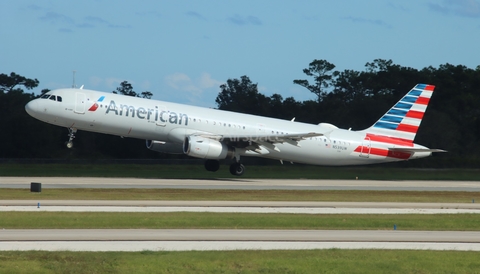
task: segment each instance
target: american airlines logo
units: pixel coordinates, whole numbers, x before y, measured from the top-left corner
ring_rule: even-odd
[[[127,117],[130,116],[134,118],[143,119],[148,121],[152,121],[166,123],[183,125],[188,125],[188,115],[171,111],[160,110],[156,105],[154,109],[150,108],[139,107],[137,108],[131,105],[119,104],[118,107],[114,100],[111,100],[107,108],[106,113],[107,115],[111,112],[118,116],[123,116]],[[104,99],[103,95],[99,100],[99,102]],[[96,103],[92,108],[96,105],[98,106],[95,109],[99,107]]]
[[[88,110],[88,111],[92,111],[92,112],[97,110],[99,106],[98,107],[98,102],[102,102],[104,100],[105,96],[101,96]]]

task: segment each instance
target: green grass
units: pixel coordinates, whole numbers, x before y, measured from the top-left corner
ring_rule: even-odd
[[[101,212],[0,212],[0,228],[11,229],[112,229],[139,229],[143,228],[154,229],[191,229],[322,229],[333,230],[337,229],[344,230],[391,230],[395,224],[399,230],[473,231],[480,231],[480,214],[447,214],[425,215],[412,214],[406,215],[393,215],[375,214],[369,215],[347,214],[330,215],[326,214],[263,214],[241,213],[204,213],[186,212],[164,213],[135,213],[125,212],[119,213]]]
[[[480,170],[476,169],[417,169],[397,168],[381,166],[355,167],[326,167],[303,165],[278,164],[261,166],[247,165],[245,174],[241,178],[262,178],[295,179],[301,178],[310,179],[355,179],[390,180],[460,180],[480,181]],[[20,176],[85,177],[126,177],[149,178],[234,178],[228,171],[228,165],[222,165],[219,171],[214,173],[205,171],[203,164],[193,165],[150,165],[122,164],[118,165],[110,164],[6,164],[0,165],[0,176]]]
[[[480,262],[477,252],[436,251],[401,251],[379,250],[332,250],[282,251],[218,251],[158,252],[147,251],[141,252],[46,252],[40,251],[18,252],[0,252],[0,273],[6,273],[178,273],[420,273],[424,274],[433,273],[480,273]]]
[[[228,190],[196,189],[50,189],[44,188],[41,193],[31,193],[29,189],[1,189],[0,194],[0,200],[33,200],[37,201],[46,200],[172,200],[227,201],[330,201],[353,202],[421,202],[444,203],[471,203],[472,200],[480,201],[480,192],[426,191],[384,191],[340,190]]]

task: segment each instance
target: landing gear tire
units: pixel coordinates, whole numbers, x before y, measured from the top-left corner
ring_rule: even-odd
[[[205,169],[208,171],[215,172],[219,170],[220,166],[220,164],[218,160],[206,160],[205,163]]]
[[[69,132],[68,137],[69,135],[69,140],[65,143],[67,148],[69,149],[73,148],[73,139],[75,138],[75,134],[77,131],[77,129],[73,128],[68,128]]]
[[[238,163],[234,163],[230,165],[230,172],[232,175],[239,176],[243,175],[243,174],[245,171],[245,166],[242,164]]]

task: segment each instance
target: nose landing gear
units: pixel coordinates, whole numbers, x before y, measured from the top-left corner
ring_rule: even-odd
[[[75,138],[75,134],[77,131],[77,129],[73,128],[68,128],[69,132],[68,137],[69,135],[69,140],[65,143],[67,148],[69,148],[69,149],[73,148],[73,139]]]

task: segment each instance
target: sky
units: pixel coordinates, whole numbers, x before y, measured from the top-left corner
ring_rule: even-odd
[[[275,93],[301,101],[316,98],[306,89],[292,82],[296,79],[313,80],[302,72],[315,59],[324,59],[336,66],[335,70],[342,71],[348,69],[363,71],[366,63],[378,59],[391,59],[395,64],[418,69],[445,64],[462,65],[475,69],[480,63],[480,0],[371,0],[367,1],[349,0],[301,0],[297,1],[277,0],[247,0],[237,1],[217,0],[191,1],[137,0],[133,1],[93,0],[78,1],[68,0],[0,0],[0,74],[13,72],[40,81],[39,87],[33,90],[38,95],[42,89],[72,87],[75,70],[75,84],[89,89],[110,92],[116,89],[122,81],[128,81],[136,92],[151,91],[155,99],[208,107],[216,107],[215,100],[220,90],[219,86],[229,79],[240,79],[244,74],[257,84],[260,92],[268,96]]]

